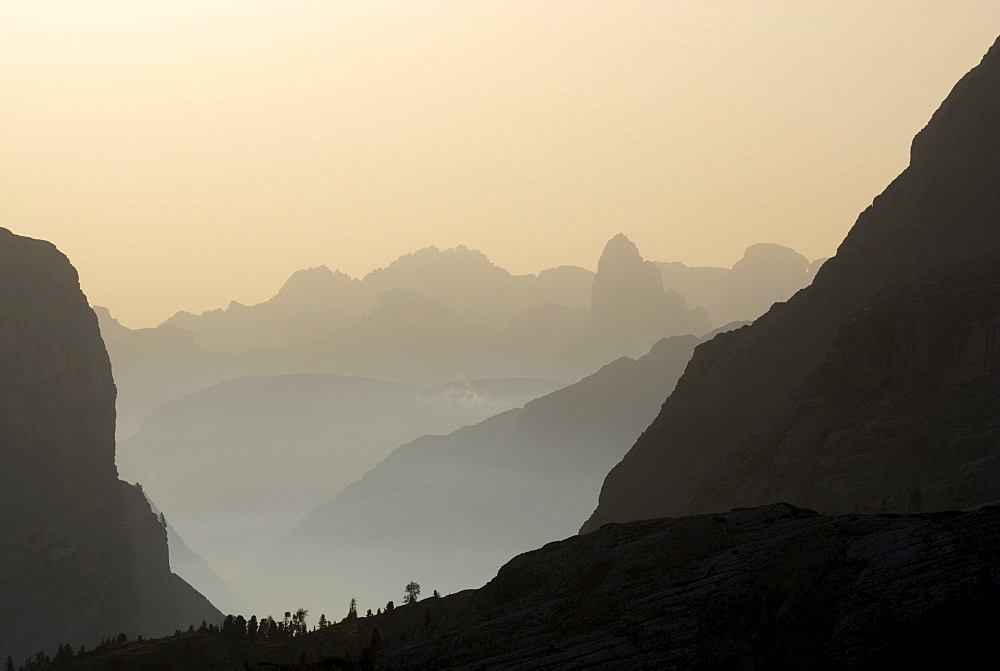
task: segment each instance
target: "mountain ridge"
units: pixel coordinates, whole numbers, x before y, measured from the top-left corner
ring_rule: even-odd
[[[964,76],[913,143],[913,161],[864,211],[834,256],[819,269],[812,284],[756,320],[753,325],[724,335],[699,347],[674,393],[665,402],[661,414],[618,466],[608,474],[598,507],[582,531],[594,530],[606,522],[684,513],[701,482],[760,420],[778,409],[781,403],[823,360],[836,337],[839,325],[884,289],[909,283],[935,268],[952,266],[1000,247],[995,214],[1000,208],[1000,80],[1000,47],[995,42],[980,64]]]

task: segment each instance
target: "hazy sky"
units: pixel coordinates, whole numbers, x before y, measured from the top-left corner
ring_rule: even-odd
[[[755,241],[789,244],[811,258],[830,255],[860,212],[907,163],[910,141],[960,76],[973,67],[1000,32],[998,0],[783,0],[608,2],[525,0],[439,2],[315,1],[0,0],[0,224],[18,233],[51,240],[70,256],[93,303],[106,305],[129,326],[153,325],[180,309],[203,311],[236,300],[252,304],[270,297],[294,269],[324,264],[357,276],[419,247],[466,244],[516,273],[569,263],[593,268],[605,240],[622,230],[647,258],[729,266]]]

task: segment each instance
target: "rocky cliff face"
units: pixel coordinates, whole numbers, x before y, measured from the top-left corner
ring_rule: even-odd
[[[115,386],[95,315],[80,290],[75,270],[51,244],[18,236],[0,228],[0,442],[0,579],[0,653],[22,656],[66,642],[91,645],[114,633],[165,633],[220,614],[205,599],[169,571],[165,533],[139,490],[118,480],[114,462]]]
[[[1000,548],[1000,512],[995,508],[960,514],[826,517],[782,503],[766,507],[723,514],[612,525],[590,534],[554,543],[511,560],[486,587],[439,600],[423,624],[388,642],[379,661],[380,668],[694,669],[789,668],[956,668],[1000,663],[990,632],[1000,623],[994,556]]]
[[[934,269],[955,268],[979,255],[1000,249],[1000,49],[995,45],[978,66],[965,76],[913,142],[910,165],[862,214],[835,256],[820,269],[811,285],[783,304],[778,304],[749,327],[723,335],[698,348],[689,367],[655,421],[605,481],[599,506],[583,530],[594,530],[605,522],[677,514],[685,510],[706,476],[754,429],[755,423],[779,409],[783,401],[821,364],[836,338],[839,326],[886,288],[907,286]]]
[[[899,509],[947,510],[971,507],[1000,499],[1000,415],[995,411],[1000,397],[1000,256],[978,261],[957,272],[884,295],[844,324],[827,360],[777,413],[764,420],[707,481],[693,507],[699,510],[719,510],[779,500],[792,500],[823,512],[872,511]]]

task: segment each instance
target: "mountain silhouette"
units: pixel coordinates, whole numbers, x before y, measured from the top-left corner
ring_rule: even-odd
[[[760,243],[748,247],[742,259],[735,264],[727,275],[721,289],[719,313],[724,322],[743,320],[751,321],[763,314],[777,301],[786,299],[811,282],[810,263],[805,257],[791,249],[780,245]]]
[[[123,477],[139,482],[190,546],[227,580],[234,577],[308,511],[333,496],[379,462],[397,446],[429,433],[446,433],[522,404],[560,386],[556,382],[528,379],[466,381],[434,388],[344,376],[318,374],[236,378],[162,405],[147,418],[138,433],[119,444],[117,463]],[[276,492],[276,496],[260,496],[261,492]]]
[[[578,267],[562,266],[531,275],[516,276],[495,265],[481,252],[461,246],[444,250],[431,246],[403,256],[383,268],[375,269],[362,279],[353,279],[338,271],[333,272],[324,266],[295,272],[272,299],[251,307],[233,301],[226,309],[213,310],[197,315],[182,311],[163,322],[192,332],[200,346],[210,351],[232,353],[302,346],[320,341],[336,331],[356,325],[362,317],[376,309],[385,293],[402,290],[428,297],[458,314],[475,313],[498,328],[506,324],[512,315],[530,306],[551,303],[577,308],[588,306],[593,273]]]
[[[1000,500],[1000,420],[995,412],[1000,396],[1000,254],[962,265],[959,270],[886,293],[854,315],[844,326],[824,362],[778,411],[762,422],[705,482],[691,508],[701,510],[751,506],[774,500],[792,500],[825,513],[966,509]]]
[[[592,289],[591,308],[595,333],[600,337],[613,339],[618,338],[657,339],[664,336],[690,333],[701,334],[711,329],[711,323],[704,310],[689,313],[685,298],[675,291],[664,291],[662,276],[656,265],[642,258],[635,244],[623,234],[618,234],[608,242],[600,258]]]
[[[256,306],[233,305],[196,316],[180,312],[157,328],[131,330],[118,323],[105,308],[96,307],[119,389],[118,406],[118,438],[133,436],[149,413],[163,403],[237,377],[319,373],[374,378],[427,386],[469,379],[524,377],[555,379],[570,384],[619,356],[642,356],[657,339],[668,335],[705,332],[712,327],[703,310],[718,310],[722,285],[730,269],[689,268],[680,264],[658,264],[664,279],[669,273],[676,287],[664,289],[632,244],[621,235],[622,244],[609,242],[603,275],[593,296],[594,273],[574,266],[559,266],[534,275],[515,276],[491,263],[484,254],[462,247],[442,251],[432,247],[410,254],[358,281],[323,266],[295,272],[275,297]],[[711,306],[684,299],[685,290],[700,296],[712,294]],[[791,292],[787,287],[763,300],[761,309]],[[597,325],[593,323],[590,307],[597,298]],[[710,288],[705,287],[703,271],[711,271]],[[760,282],[767,285],[767,270],[763,267]],[[800,280],[804,286],[812,277],[804,272]]]
[[[445,592],[476,585],[489,578],[499,564],[512,555],[574,532],[580,517],[593,507],[601,479],[656,414],[659,404],[682,372],[698,339],[693,336],[676,336],[662,340],[640,359],[620,358],[577,383],[446,436],[426,436],[402,446],[332,500],[318,507],[268,550],[265,556],[236,585],[239,593],[258,608],[271,607],[283,598],[304,603],[345,603],[353,596],[380,601],[393,598],[396,583],[413,575]],[[337,577],[320,585],[308,577],[319,570]],[[293,556],[298,570],[290,573],[279,569]]]
[[[321,266],[295,272],[273,298],[254,306],[246,306],[234,301],[225,310],[219,309],[196,315],[186,312],[179,312],[163,323],[168,326],[175,326],[192,333],[199,345],[210,351],[236,353],[254,350],[301,346],[317,341],[337,329],[346,327],[356,322],[369,306],[360,288],[360,282],[342,273]]]
[[[773,303],[786,301],[795,293],[809,284],[826,259],[818,259],[810,264],[802,255],[787,247],[770,243],[758,243],[747,248],[742,259],[730,269],[713,267],[691,267],[679,262],[656,262],[662,276],[664,287],[686,297],[689,307],[703,307],[714,324],[725,324],[735,321],[752,321],[769,309]]]
[[[322,639],[333,649],[344,649],[353,640],[368,640],[376,627],[386,642],[378,651],[380,668],[654,669],[977,668],[1000,663],[991,632],[997,621],[997,574],[990,568],[1000,547],[1000,512],[995,508],[943,515],[826,517],[785,503],[718,514],[615,524],[589,534],[555,542],[512,559],[482,588],[421,602],[332,631]]]
[[[812,284],[746,327],[720,336],[697,349],[689,367],[655,421],[605,481],[599,506],[583,529],[592,530],[607,522],[678,514],[686,510],[707,476],[753,431],[756,424],[778,410],[793,391],[801,387],[831,351],[841,325],[886,290],[911,285],[930,273],[954,270],[980,256],[1000,250],[997,226],[1000,198],[1000,47],[994,45],[979,65],[963,77],[912,144],[910,164],[861,215],[835,255],[820,268]]]
[[[68,642],[89,644],[113,632],[161,636],[205,619],[215,620],[222,615],[201,595],[169,570],[166,534],[140,490],[118,479],[115,467],[115,386],[96,318],[80,288],[76,270],[52,244],[19,236],[0,228],[0,377],[4,391],[0,396],[0,525],[0,649],[19,658]]]

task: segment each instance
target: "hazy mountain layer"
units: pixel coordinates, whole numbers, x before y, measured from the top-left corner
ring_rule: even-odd
[[[257,349],[268,349],[306,345],[321,339],[333,331],[353,324],[371,308],[368,292],[361,291],[360,282],[342,273],[320,267],[300,270],[293,274],[275,296],[265,302],[252,306],[246,306],[234,301],[225,309],[216,309],[197,315],[182,311],[164,322],[164,326],[173,326],[191,332],[200,346],[210,351],[235,353]]]
[[[778,410],[786,398],[818,367],[833,344],[840,325],[884,289],[908,285],[937,268],[953,268],[978,255],[1000,249],[1000,47],[994,46],[979,65],[963,78],[913,142],[910,165],[862,215],[834,257],[821,268],[811,286],[773,308],[751,326],[717,337],[697,350],[688,369],[654,423],[606,480],[599,507],[583,530],[592,530],[609,521],[656,517],[683,512],[704,479],[764,417]]]
[[[495,265],[481,252],[461,246],[443,251],[433,246],[408,254],[358,280],[323,266],[295,272],[272,299],[250,307],[233,301],[227,308],[208,311],[199,315],[181,311],[163,323],[190,331],[205,350],[234,353],[301,346],[320,341],[337,331],[354,325],[374,310],[386,291],[403,290],[427,296],[459,315],[474,314],[497,330],[503,328],[513,316],[534,306],[550,304],[578,310],[591,307],[595,273],[575,266],[559,266],[534,275],[514,275]],[[654,290],[655,282],[636,269],[616,275],[615,260],[629,262],[626,246],[616,243],[620,235],[607,246],[605,278],[598,286],[599,313],[608,314],[635,302],[646,310],[629,312],[624,326],[656,326],[656,337],[707,330],[704,314],[689,315],[690,324],[683,323],[684,312],[701,308],[715,325],[758,317],[775,302],[784,300],[811,282],[816,270],[796,251],[774,244],[753,244],[732,269],[689,267],[679,262],[655,264],[661,274],[662,288]],[[629,279],[619,292],[604,289],[615,284],[613,276]],[[660,323],[666,317],[670,323],[665,330]],[[610,293],[611,305],[601,299]]]
[[[274,298],[256,306],[235,305],[196,316],[182,312],[156,329],[127,330],[103,308],[97,309],[118,387],[118,437],[127,438],[137,431],[143,419],[159,405],[226,380],[244,376],[319,373],[375,378],[427,386],[467,379],[506,377],[537,377],[573,382],[618,356],[642,356],[659,337],[687,333],[702,334],[712,326],[704,310],[720,314],[724,283],[747,295],[739,299],[740,312],[754,318],[776,300],[782,300],[811,279],[794,251],[775,245],[755,245],[736,267],[740,282],[728,282],[729,269],[689,268],[680,264],[659,264],[661,279],[624,235],[607,244],[598,275],[570,265],[551,269],[534,276],[513,276],[492,264],[483,254],[463,248],[442,251],[430,248],[408,255],[358,281],[322,267],[296,272]],[[798,270],[790,274],[782,269],[790,264]],[[685,301],[685,291],[701,298]]]
[[[172,571],[183,579],[205,597],[223,613],[244,612],[246,608],[227,585],[202,556],[190,549],[168,519],[164,517],[167,523],[166,527],[169,559]],[[159,517],[163,512],[147,497],[151,510]]]
[[[238,375],[241,367],[234,356],[205,351],[196,343],[193,334],[176,326],[162,325],[156,328],[132,330],[123,326],[113,318],[107,308],[95,307],[104,341],[111,360],[115,382],[118,389],[116,433],[119,439],[129,437],[139,430],[142,422],[151,412],[165,401],[175,399]]]
[[[592,287],[591,310],[593,317],[592,337],[608,343],[632,342],[644,349],[660,338],[669,335],[695,334],[700,335],[711,329],[711,323],[704,309],[699,308],[689,311],[685,297],[674,291],[665,291],[661,274],[656,265],[643,259],[634,243],[621,233],[608,242],[600,258]]]
[[[553,303],[577,309],[588,306],[593,273],[578,267],[564,266],[543,271],[538,275],[514,275],[496,266],[481,252],[460,247],[445,250],[429,247],[401,257],[386,267],[374,270],[360,281],[322,267],[296,272],[274,298],[253,307],[233,302],[229,307],[195,315],[183,311],[164,322],[191,331],[200,345],[211,351],[238,353],[253,350],[300,346],[321,340],[338,329],[349,327],[374,310],[383,294],[388,291],[404,290],[430,297],[456,313],[475,313],[499,329],[516,313],[533,305]]]
[[[311,509],[333,496],[403,443],[429,433],[446,433],[522,404],[557,388],[557,382],[527,379],[483,380],[430,388],[344,376],[298,375],[233,379],[162,406],[149,417],[138,434],[120,443],[117,462],[123,478],[140,483],[192,547],[228,579],[234,576]]]
[[[725,324],[735,321],[752,321],[768,310],[773,303],[786,301],[799,290],[810,284],[817,271],[827,259],[819,259],[810,263],[801,255],[790,248],[775,244],[763,243],[748,246],[743,258],[731,268],[691,267],[679,262],[656,262],[661,273],[665,289],[675,291],[686,298],[688,307],[702,307],[714,324]]]
[[[697,341],[692,335],[664,339],[638,361],[623,357],[575,384],[447,436],[427,436],[403,446],[328,503],[314,510],[272,548],[237,585],[237,591],[253,608],[277,610],[284,603],[306,604],[308,608],[337,612],[354,596],[372,609],[395,597],[399,586],[416,579],[428,588],[447,592],[483,583],[509,556],[574,532],[580,517],[593,507],[601,479],[647,425],[683,370]],[[294,557],[295,571],[281,570]]]
[[[169,570],[166,532],[139,491],[118,479],[114,464],[115,392],[110,365],[95,317],[79,287],[77,274],[66,258],[49,243],[20,237],[0,228],[0,442],[0,646],[0,655],[12,654],[17,658],[67,642],[77,647],[117,633],[161,635],[220,614],[210,603]]]

